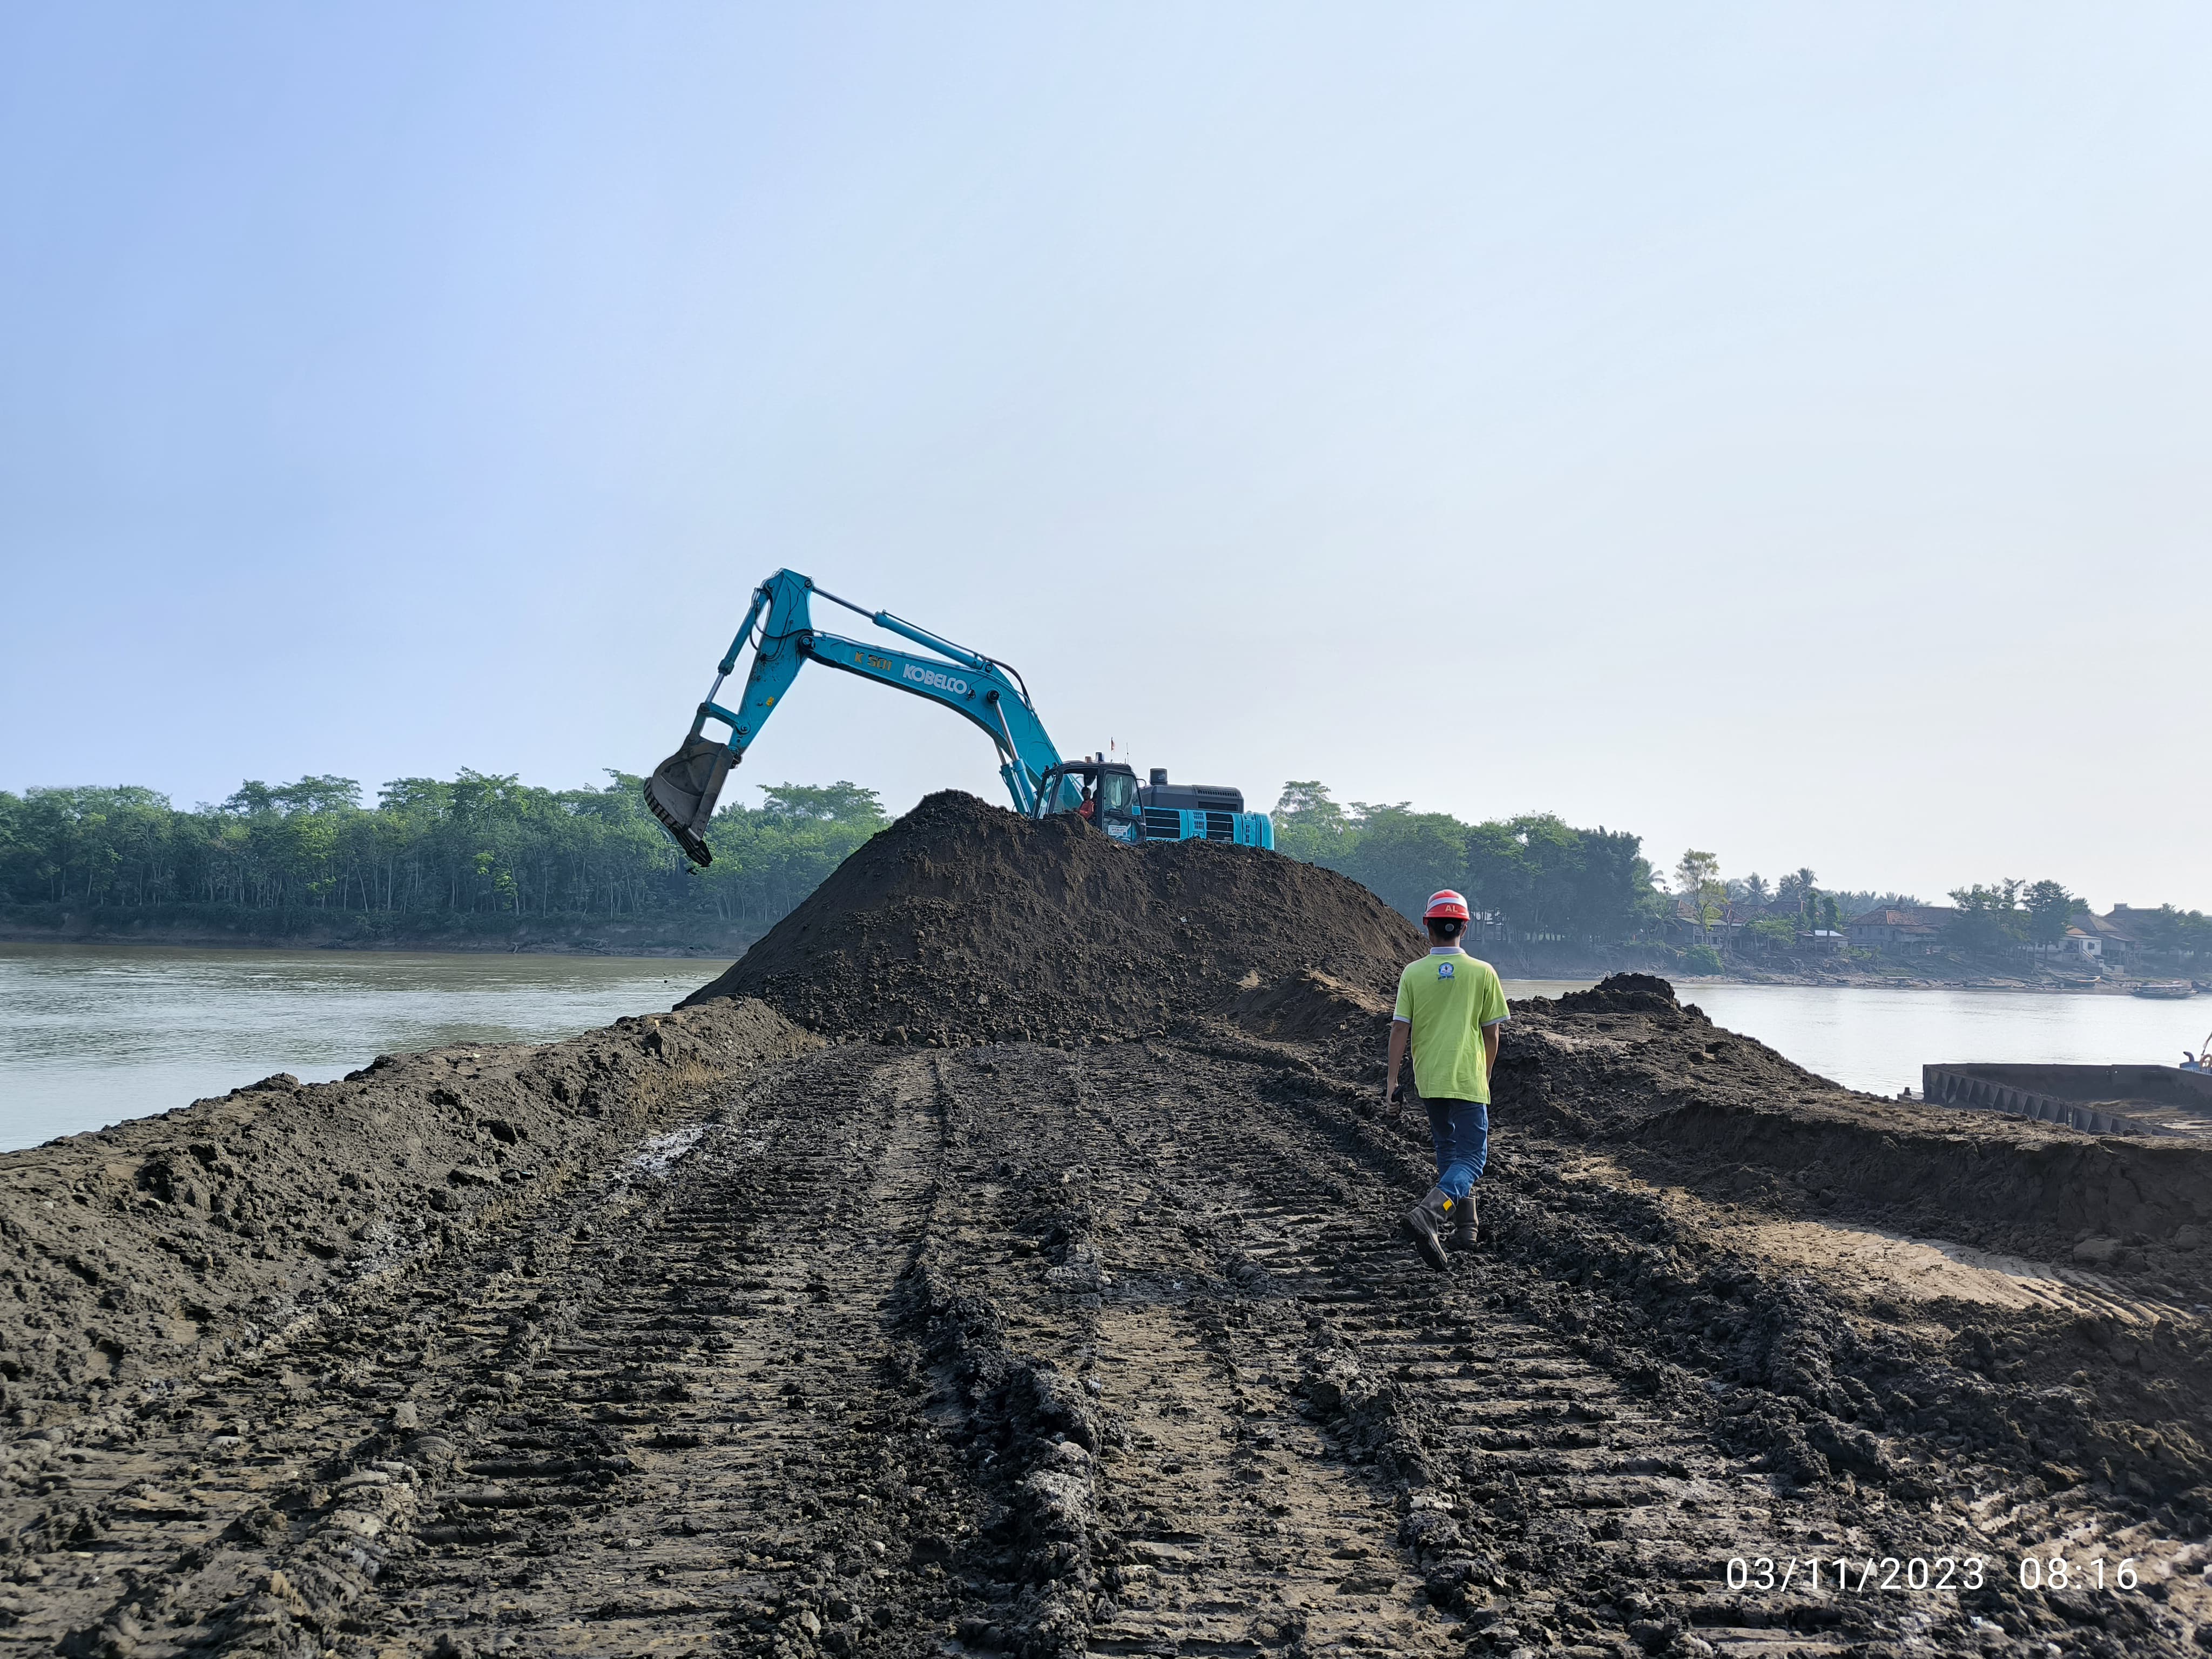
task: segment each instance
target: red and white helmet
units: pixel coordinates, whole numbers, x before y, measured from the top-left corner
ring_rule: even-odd
[[[1455,919],[1463,921],[1470,920],[1470,912],[1462,894],[1452,890],[1443,890],[1431,895],[1424,913],[1424,920]]]

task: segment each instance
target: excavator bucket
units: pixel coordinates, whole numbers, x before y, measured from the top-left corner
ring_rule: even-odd
[[[712,854],[702,837],[735,757],[725,744],[696,734],[657,768],[643,786],[643,797],[650,811],[670,830],[688,856],[702,868],[711,864]]]

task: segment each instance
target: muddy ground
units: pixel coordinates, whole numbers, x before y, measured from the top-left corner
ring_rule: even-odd
[[[981,1040],[954,1020],[985,968],[938,962],[939,996],[872,1018],[850,961],[767,987],[778,1001],[719,999],[545,1049],[447,1050],[312,1089],[273,1088],[0,1160],[9,1425],[0,1453],[0,1640],[35,1653],[529,1654],[2160,1654],[2212,1644],[2205,1416],[2212,1182],[2198,1153],[1851,1096],[1713,1026],[1649,978],[1516,1008],[1503,1054],[1480,1250],[1434,1274],[1392,1232],[1428,1177],[1425,1137],[1375,1105],[1387,986],[1345,972],[1368,927],[1350,899],[1334,965],[1207,955],[1123,1037],[1035,998],[1024,1018],[1056,1040]]]

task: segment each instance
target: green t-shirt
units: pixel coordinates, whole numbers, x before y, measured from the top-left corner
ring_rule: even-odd
[[[1401,971],[1393,1018],[1409,1023],[1416,1086],[1424,1099],[1455,1099],[1487,1103],[1491,1097],[1484,1058],[1483,1030],[1507,1019],[1509,1010],[1498,976],[1491,965],[1456,949],[1433,951]]]

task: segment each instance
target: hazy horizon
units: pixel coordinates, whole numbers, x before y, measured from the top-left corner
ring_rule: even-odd
[[[1636,832],[1662,870],[1693,844],[1735,877],[1811,866],[1830,887],[1921,894],[2008,876],[2058,878],[2096,903],[2212,905],[2204,676],[2212,397],[2205,286],[2212,17],[2196,9],[1405,8],[1388,14],[1233,5],[1086,10],[719,8],[18,10],[0,21],[0,525],[12,624],[0,660],[0,786],[140,782],[187,805],[315,772],[380,782],[471,766],[568,787],[652,767],[679,738],[757,580],[781,565],[1015,663],[1067,752],[1105,747],[1272,805],[1286,777],[1477,820],[1537,811]],[[988,743],[935,707],[810,672],[732,786],[856,780],[897,811],[943,786],[1001,799]]]

